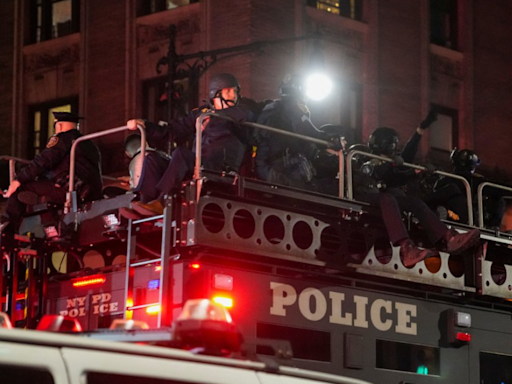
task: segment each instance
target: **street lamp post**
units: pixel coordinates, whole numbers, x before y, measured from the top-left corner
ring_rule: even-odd
[[[175,25],[170,25],[169,32],[170,37],[169,46],[167,55],[159,59],[156,67],[157,73],[161,74],[161,66],[167,65],[167,119],[170,123],[176,116],[177,104],[183,103],[183,97],[177,97],[178,92],[183,92],[176,86],[175,82],[178,78],[189,77],[191,80],[189,87],[192,87],[209,67],[217,62],[220,56],[224,58],[261,49],[267,46],[290,43],[300,41],[311,39],[317,39],[322,36],[318,33],[295,37],[270,40],[257,42],[209,51],[202,51],[190,54],[181,55],[176,52],[176,45],[177,29]]]

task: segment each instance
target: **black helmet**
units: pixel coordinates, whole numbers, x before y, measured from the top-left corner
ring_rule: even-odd
[[[282,81],[279,88],[280,95],[281,97],[286,96],[293,96],[301,98],[304,98],[304,79],[301,75],[295,74],[287,74]]]
[[[450,155],[450,159],[454,167],[464,169],[469,171],[474,172],[477,166],[479,166],[481,162],[477,154],[473,151],[465,149],[461,150],[454,148]]]
[[[216,97],[218,92],[219,92],[223,89],[228,88],[237,88],[237,92],[241,91],[240,90],[240,85],[236,77],[231,74],[225,73],[222,74],[218,74],[212,77],[209,83],[209,98],[212,99]]]
[[[395,155],[398,147],[399,138],[398,133],[394,129],[386,127],[380,127],[375,130],[370,136],[368,141],[368,145],[372,153],[379,155]]]

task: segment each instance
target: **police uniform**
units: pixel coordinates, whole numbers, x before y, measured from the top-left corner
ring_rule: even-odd
[[[83,135],[76,129],[71,129],[54,135],[49,139],[45,149],[38,154],[31,162],[17,173],[16,180],[20,182],[20,187],[9,197],[2,221],[17,222],[21,215],[25,210],[25,205],[18,197],[25,192],[30,192],[52,203],[64,203],[69,185],[70,152],[74,141]],[[102,182],[101,177],[101,159],[98,147],[92,142],[88,140],[80,143],[77,147],[75,159],[75,189],[82,200],[90,201],[101,197]],[[66,112],[54,112],[55,122],[67,122],[78,123],[80,117],[74,114]]]
[[[256,158],[256,176],[263,180],[274,183],[313,190],[317,190],[318,186],[314,183],[315,170],[311,162],[318,155],[318,150],[315,144],[295,138],[270,132],[265,130],[258,130],[254,133],[257,147]],[[280,100],[276,100],[266,106],[258,119],[258,123],[314,138],[327,139],[325,134],[316,128],[311,121],[309,111],[305,104],[297,97],[287,95]]]
[[[371,176],[375,184],[380,188],[380,193],[369,193],[363,190],[356,190],[356,198],[376,206],[380,207],[386,228],[390,239],[393,244],[397,245],[403,240],[409,238],[409,234],[403,222],[401,212],[405,211],[410,212],[416,217],[424,228],[432,244],[438,243],[445,235],[448,229],[439,219],[436,215],[421,199],[410,196],[406,196],[404,192],[400,187],[404,186],[408,181],[416,177],[414,170],[401,167],[389,162],[383,162],[376,160],[372,165]],[[422,136],[415,132],[414,134],[406,144],[402,152],[402,157],[405,162],[413,162]]]
[[[193,110],[187,115],[175,120],[170,125],[162,125],[146,122],[146,131],[149,142],[161,141],[169,141],[195,137],[196,129],[196,121],[203,112],[213,112],[219,115],[230,117],[235,122],[213,117],[206,121],[202,135],[202,165],[204,169],[219,171],[231,171],[238,172],[243,161],[246,150],[251,138],[252,131],[247,127],[236,122],[256,122],[257,111],[254,106],[259,106],[258,103],[245,101],[242,97],[237,105],[229,108],[214,110],[206,105]],[[182,145],[173,151],[171,159],[165,172],[156,185],[156,189],[159,193],[158,199],[162,200],[165,195],[180,187],[183,180],[192,175],[195,163],[195,144],[192,151]]]
[[[139,193],[140,201],[144,203],[154,200],[158,197],[158,192],[155,187],[161,179],[169,164],[170,159],[166,153],[150,148],[146,148],[145,157],[144,162],[140,155],[140,149],[134,156],[129,165],[130,179],[130,185],[133,193]]]

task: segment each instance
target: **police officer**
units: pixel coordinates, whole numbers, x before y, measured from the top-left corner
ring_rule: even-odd
[[[415,176],[415,172],[401,166],[405,160],[411,162],[414,158],[422,133],[434,120],[431,114],[420,124],[415,133],[404,148],[401,158],[399,148],[399,136],[394,129],[385,127],[377,128],[370,137],[368,143],[371,153],[396,160],[391,163],[378,160],[365,165],[371,170],[367,171],[379,189],[380,193],[372,193],[368,191],[356,191],[356,198],[380,207],[384,221],[390,239],[394,246],[399,245],[401,257],[405,266],[411,266],[424,259],[434,254],[431,250],[418,248],[410,238],[409,234],[402,220],[401,211],[411,212],[419,221],[425,230],[432,244],[441,249],[453,254],[461,253],[478,242],[479,238],[479,229],[474,229],[462,234],[447,228],[423,201],[415,197],[407,196],[399,187]]]
[[[257,148],[256,157],[256,174],[258,178],[273,183],[300,188],[318,191],[321,187],[315,180],[316,170],[312,163],[319,153],[318,149],[315,144],[307,141],[259,129],[255,133],[255,139]],[[329,140],[333,135],[338,141],[338,148],[342,148],[337,133],[341,133],[341,126],[329,126],[334,133],[332,136],[314,126],[310,118],[310,112],[306,105],[306,98],[303,79],[300,75],[286,75],[280,86],[280,99],[267,104],[258,119],[258,123],[295,133],[325,140]]]
[[[25,209],[27,204],[36,204],[40,198],[53,203],[61,203],[65,202],[69,184],[70,152],[74,141],[83,135],[78,130],[80,116],[67,112],[53,112],[55,118],[54,122],[55,134],[49,139],[45,149],[38,154],[31,162],[17,173],[16,179],[11,182],[4,196],[8,198],[6,209],[2,217],[2,229],[6,227],[9,222],[16,223]],[[102,185],[101,172],[101,157],[98,147],[92,142],[87,140],[78,144],[75,159],[75,187],[79,197],[83,200],[89,201],[100,198]]]
[[[130,129],[136,129],[138,123],[145,126],[148,139],[162,141],[177,140],[187,137],[193,137],[196,130],[195,126],[197,118],[204,112],[211,112],[231,118],[234,122],[212,117],[206,118],[203,123],[202,146],[202,164],[205,169],[220,171],[229,171],[238,172],[242,163],[252,131],[238,122],[255,122],[257,114],[261,108],[260,104],[240,96],[240,85],[236,77],[231,74],[220,74],[212,77],[209,86],[209,94],[210,104],[193,110],[187,115],[173,121],[169,124],[158,125],[142,120],[130,120],[127,124]],[[180,187],[183,180],[192,175],[195,161],[194,151],[184,147],[179,147],[174,150],[166,171],[156,186],[158,197],[154,200],[146,204],[139,202],[133,203],[133,208],[138,212],[144,215],[162,214],[163,210],[163,203],[164,197]]]
[[[128,136],[125,140],[125,153],[131,160],[129,166],[129,172],[130,176],[126,177],[124,176],[119,179],[125,182],[129,182],[130,190],[137,195],[140,202],[147,203],[154,200],[158,197],[158,193],[155,188],[165,172],[169,164],[170,158],[165,152],[151,148],[146,141],[145,159],[141,157],[141,136],[136,133]],[[138,213],[129,207],[121,207],[118,212],[126,218],[134,220],[143,217]]]

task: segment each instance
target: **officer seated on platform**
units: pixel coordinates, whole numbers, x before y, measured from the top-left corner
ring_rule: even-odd
[[[336,191],[332,191],[332,184],[325,180],[321,182],[317,177],[317,172],[314,163],[318,156],[319,150],[315,144],[301,139],[272,132],[259,128],[255,131],[256,153],[256,174],[259,179],[272,183],[319,192],[336,194]],[[290,132],[324,140],[330,140],[336,145],[336,149],[341,149],[342,145],[341,140],[343,134],[341,126],[329,125],[318,128],[312,123],[309,110],[306,105],[307,99],[303,77],[299,75],[286,75],[281,84],[279,90],[281,98],[266,105],[258,119],[258,123]]]
[[[435,254],[432,250],[418,248],[411,239],[402,219],[402,211],[410,212],[417,218],[427,234],[431,243],[437,248],[452,254],[459,254],[478,243],[480,234],[478,229],[473,229],[465,233],[459,233],[452,229],[448,229],[431,209],[419,198],[408,196],[400,188],[415,174],[413,170],[401,166],[404,160],[410,162],[421,137],[421,130],[425,129],[425,120],[418,128],[403,150],[401,158],[398,148],[399,137],[395,129],[384,127],[378,128],[370,135],[368,144],[373,154],[393,159],[393,162],[386,162],[374,159],[364,165],[368,180],[374,181],[371,185],[355,186],[355,195],[356,199],[367,202],[380,208],[389,237],[394,246],[400,246],[400,254],[404,266],[409,267]]]
[[[147,203],[157,198],[158,194],[155,187],[162,177],[166,170],[169,164],[170,158],[166,153],[153,149],[146,143],[145,160],[141,156],[141,136],[138,134],[131,134],[125,138],[125,153],[131,160],[129,166],[129,172],[130,176],[118,178],[129,183],[131,192],[138,194],[138,200],[143,203]],[[121,215],[130,219],[137,219],[141,217],[138,213],[131,209],[123,206],[120,210]]]
[[[261,107],[260,104],[240,96],[240,85],[236,77],[230,74],[220,74],[212,77],[209,86],[209,93],[210,105],[206,105],[191,111],[188,115],[174,120],[168,124],[159,125],[138,119],[128,120],[127,125],[129,129],[136,130],[138,124],[145,127],[148,140],[167,141],[181,139],[187,137],[194,137],[196,130],[196,121],[203,112],[213,112],[230,118],[234,121],[228,121],[220,118],[208,117],[203,121],[202,146],[202,164],[205,169],[219,171],[238,172],[245,154],[252,133],[250,129],[238,123],[243,122],[254,122]],[[173,151],[172,157],[165,173],[155,187],[159,197],[148,203],[136,202],[132,204],[132,208],[139,213],[145,215],[157,215],[163,213],[163,204],[165,196],[180,188],[183,180],[192,176],[195,162],[195,145],[193,150],[180,146]]]
[[[55,119],[54,124],[55,134],[49,139],[45,149],[40,152],[30,163],[17,172],[16,179],[11,182],[4,196],[8,198],[7,205],[2,217],[0,227],[0,233],[11,223],[13,231],[27,205],[36,205],[40,199],[52,203],[65,203],[69,186],[70,152],[74,141],[83,135],[78,130],[79,122],[82,118],[75,114],[67,112],[53,112]],[[101,157],[98,147],[91,141],[87,140],[78,144],[75,159],[75,177],[74,184],[79,198],[85,201],[95,200],[101,197],[102,182],[101,175]]]

